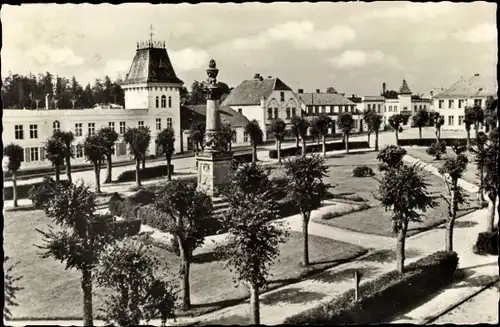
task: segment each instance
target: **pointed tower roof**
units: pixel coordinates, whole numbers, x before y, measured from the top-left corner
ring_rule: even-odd
[[[403,79],[401,89],[400,87],[399,94],[411,94],[412,92],[409,87],[405,79]]]
[[[158,83],[183,84],[183,81],[177,77],[165,47],[165,42],[153,41],[151,36],[150,40],[137,43],[137,49],[129,71],[125,78],[123,84]]]

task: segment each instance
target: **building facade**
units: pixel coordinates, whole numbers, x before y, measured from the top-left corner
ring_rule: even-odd
[[[460,79],[448,88],[434,95],[433,99],[433,110],[440,113],[444,117],[445,123],[442,130],[463,130],[465,127],[463,122],[465,109],[471,107],[477,106],[485,110],[487,101],[489,97],[497,98],[497,93],[498,87],[496,79],[480,76],[480,74],[476,74],[470,77]]]

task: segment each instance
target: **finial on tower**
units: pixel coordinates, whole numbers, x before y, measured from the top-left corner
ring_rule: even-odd
[[[218,73],[219,69],[216,68],[216,63],[214,59],[211,59],[208,64],[209,68],[206,70],[208,77],[208,82],[210,85],[214,85],[216,84],[216,80]]]

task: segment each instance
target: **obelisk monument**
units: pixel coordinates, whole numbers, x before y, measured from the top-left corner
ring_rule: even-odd
[[[217,186],[228,183],[227,177],[229,176],[233,154],[224,150],[224,148],[217,137],[218,132],[220,128],[220,114],[219,110],[221,94],[220,89],[217,85],[217,76],[219,71],[216,67],[216,63],[213,59],[209,61],[209,66],[206,71],[208,76],[207,81],[206,97],[207,101],[206,112],[206,120],[205,145],[204,150],[196,158],[198,165],[198,188],[203,191],[212,196],[218,196]]]

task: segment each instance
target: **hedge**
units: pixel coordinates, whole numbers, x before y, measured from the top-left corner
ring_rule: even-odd
[[[17,185],[17,199],[29,198],[29,192],[32,187],[38,188],[39,186],[43,184],[43,182],[39,182],[37,183],[27,184],[23,184]],[[4,200],[13,200],[13,188],[14,187],[10,186],[8,187],[4,187]]]
[[[432,145],[432,144],[436,142],[436,138],[426,138],[420,139],[416,138],[418,139],[399,139],[399,146],[419,146],[428,147]],[[467,138],[440,138],[440,141],[444,141],[446,145],[446,146],[451,147],[454,143],[458,142],[461,146],[466,146],[467,142]],[[475,143],[475,139],[471,137],[470,142],[471,145]]]
[[[370,167],[364,166],[358,166],[354,168],[352,174],[353,177],[368,177],[373,176],[375,175],[373,171]]]
[[[234,162],[232,163],[237,165],[240,164],[252,162],[252,153],[250,152],[251,153],[246,153],[234,154],[232,160]],[[198,161],[196,161],[196,168],[198,168]]]
[[[302,147],[294,147],[290,148],[281,149],[281,157],[300,155],[302,152]],[[333,142],[331,143],[326,143],[325,147],[327,151],[337,151],[345,149],[345,142]],[[369,145],[367,141],[357,141],[353,142],[349,142],[349,149],[351,150],[356,149],[369,148]],[[310,144],[306,146],[306,153],[321,152],[322,150],[322,144]],[[269,150],[269,157],[273,159],[277,159],[277,150]]]
[[[141,180],[155,178],[167,175],[167,165],[159,165],[161,166],[147,167],[139,171],[139,176]],[[118,176],[117,181],[120,182],[128,182],[136,180],[136,169],[132,170],[128,170],[123,172]],[[174,166],[170,164],[170,170],[173,175],[174,172]]]
[[[492,232],[483,232],[479,233],[476,243],[473,247],[473,253],[483,255],[487,254],[494,255],[499,255],[498,248],[498,229],[496,226]]]
[[[100,233],[110,234],[111,233],[115,238],[120,239],[136,235],[140,232],[141,222],[139,219],[136,219],[127,221],[126,220],[116,221],[112,221],[104,220],[100,222],[93,224],[93,228],[100,231]]]
[[[452,282],[458,265],[458,255],[454,252],[439,251],[406,266],[406,272],[402,275],[396,270],[387,273],[373,280],[360,285],[359,289],[361,298],[358,302],[354,302],[354,288],[343,293],[332,301],[318,306],[287,318],[284,323],[291,324],[370,324],[383,322],[409,309],[418,302],[426,299],[440,289]]]

